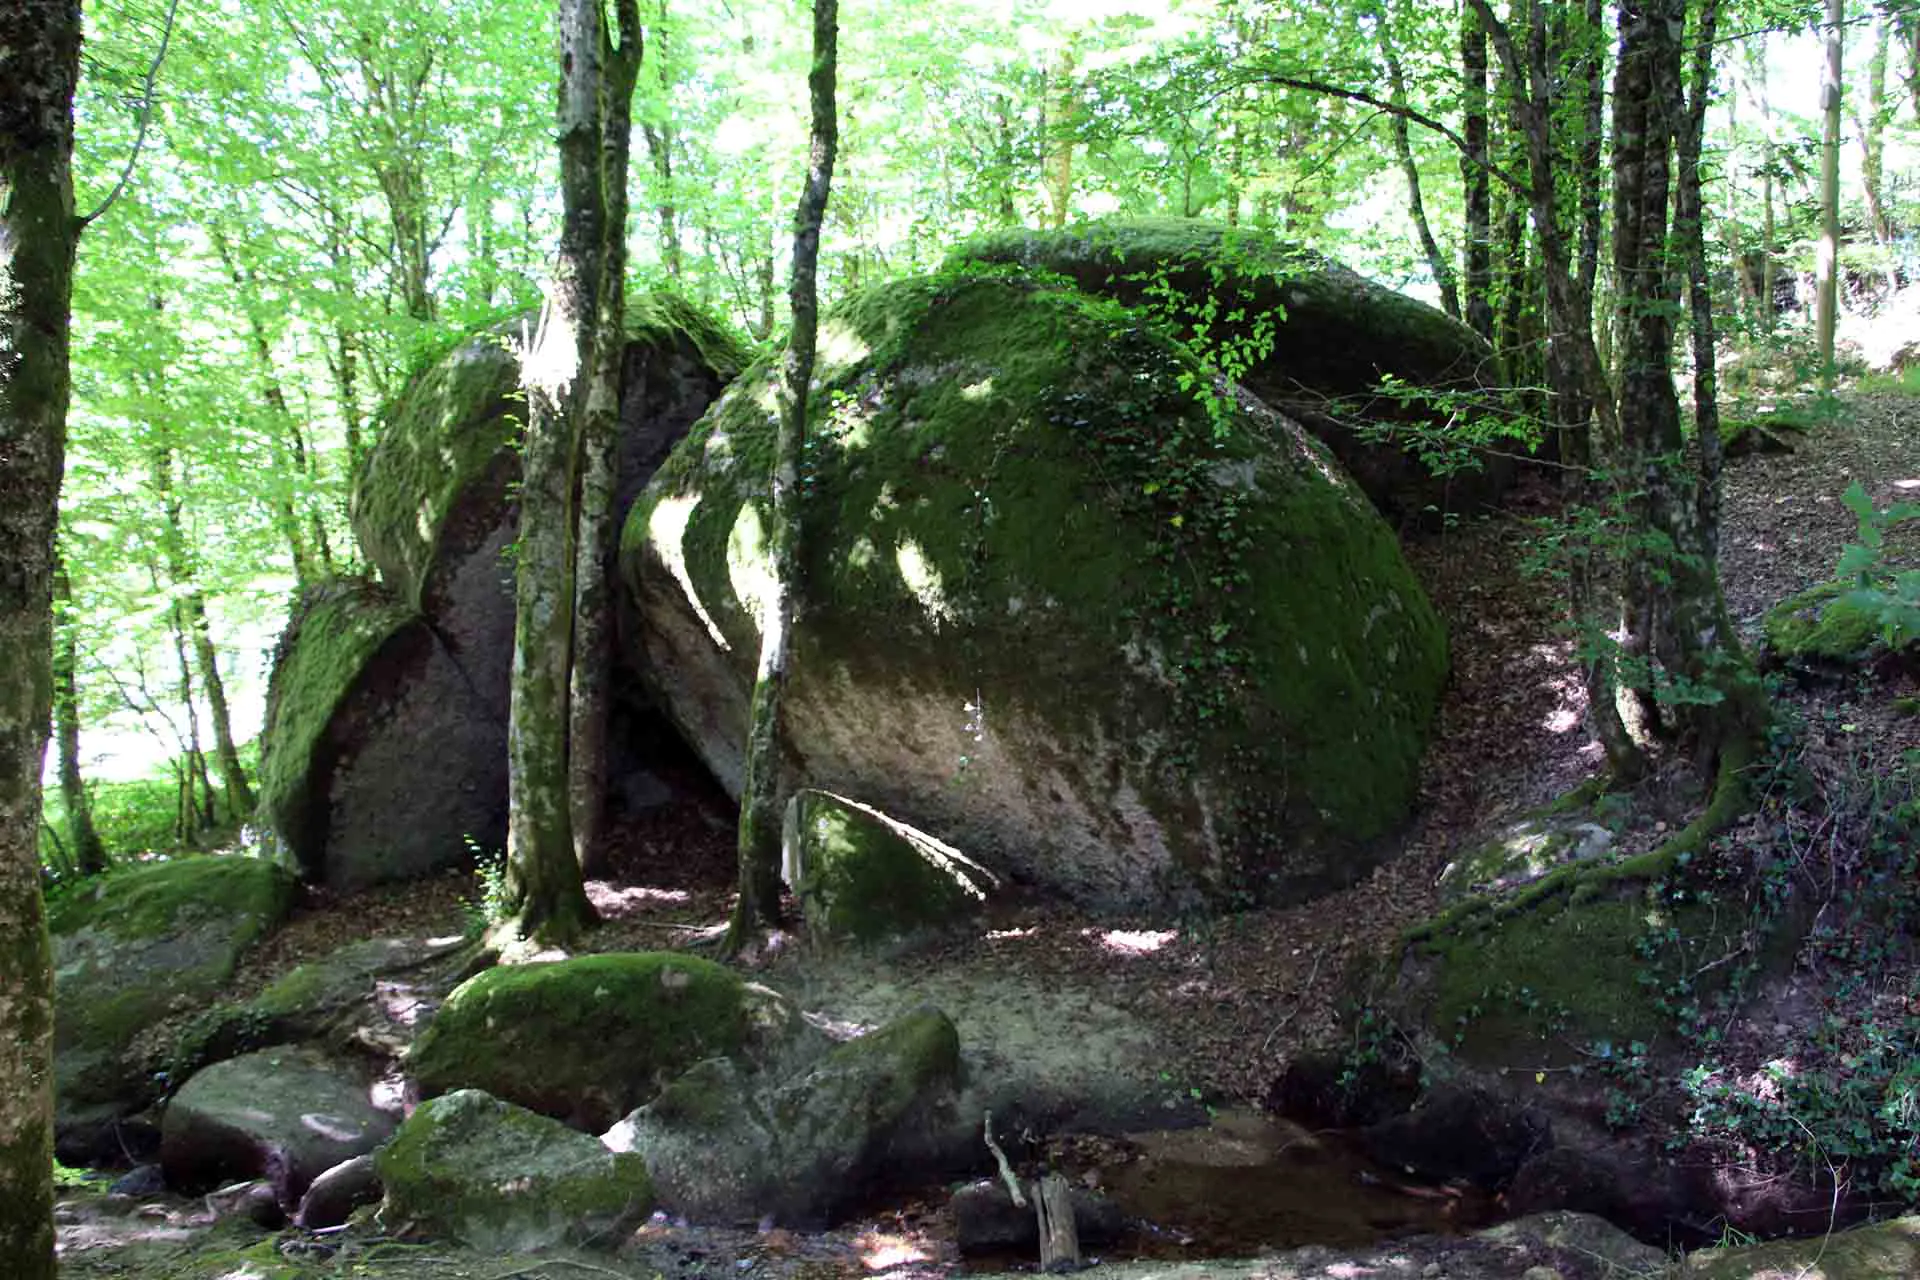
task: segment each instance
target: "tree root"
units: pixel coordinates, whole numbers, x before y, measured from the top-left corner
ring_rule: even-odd
[[[1682,859],[1702,852],[1711,840],[1747,812],[1752,798],[1745,774],[1755,758],[1752,746],[1730,744],[1721,756],[1712,792],[1700,815],[1652,850],[1615,862],[1601,864],[1573,863],[1562,866],[1507,897],[1476,897],[1460,903],[1407,932],[1405,941],[1412,944],[1428,943],[1441,936],[1490,927],[1564,896],[1575,902],[1604,890],[1630,883],[1651,884],[1668,874]],[[1608,790],[1608,781],[1603,775],[1579,786],[1541,811],[1546,814],[1565,814],[1579,809]]]

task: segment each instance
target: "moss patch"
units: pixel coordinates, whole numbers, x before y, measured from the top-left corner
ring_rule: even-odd
[[[1877,610],[1854,596],[1851,584],[1830,581],[1786,599],[1767,612],[1762,626],[1771,655],[1789,661],[1816,661],[1838,664],[1857,662],[1885,645],[1885,632]]]
[[[453,991],[408,1057],[409,1069],[427,1095],[474,1087],[533,1110],[598,1132],[652,1096],[661,1085],[702,1058],[739,1052],[748,1034],[748,1013],[738,977],[708,961],[669,953],[621,953],[588,956],[555,963],[492,968]]]
[[[642,1158],[606,1150],[595,1137],[575,1133],[554,1121],[470,1089],[423,1103],[375,1158],[387,1194],[381,1216],[390,1225],[448,1237],[490,1252],[537,1249],[561,1243],[614,1248],[651,1212],[654,1193]]]
[[[984,739],[1020,762],[1021,778],[991,778],[963,751],[946,763],[958,815],[965,787],[1051,787],[1019,805],[1110,804],[1109,816],[1141,807],[1169,845],[1168,865],[1104,870],[1099,897],[1143,901],[1201,883],[1337,884],[1359,869],[1352,852],[1402,820],[1447,662],[1443,631],[1389,534],[1319,446],[1254,403],[1197,396],[1206,373],[1146,319],[1116,304],[1000,276],[960,275],[903,282],[851,298],[824,325],[805,486],[805,604],[795,634],[795,723],[828,721],[850,689],[900,689],[961,714],[986,695]],[[648,575],[673,576],[725,649],[736,681],[749,681],[758,644],[755,611],[764,574],[765,481],[773,442],[776,366],[765,360],[740,378],[680,446],[626,521],[622,561],[630,593],[645,595]],[[813,745],[828,779],[892,810],[899,777],[861,778],[857,741]],[[922,786],[902,817],[921,826],[944,803]],[[1101,848],[1138,843],[1117,817]],[[1045,838],[1035,830],[1001,842],[1016,849]]]
[[[231,944],[236,954],[285,917],[293,902],[294,884],[282,871],[264,860],[239,856],[193,856],[131,868],[88,883],[74,892],[60,895],[49,902],[49,930],[57,937],[91,927],[102,928],[123,942],[165,937],[186,923],[212,916],[223,917],[232,924]]]
[[[317,867],[323,853],[330,760],[321,758],[328,729],[343,703],[355,691],[383,647],[405,643],[417,615],[380,587],[362,580],[338,580],[313,588],[303,597],[277,647],[267,701],[260,773],[260,813],[283,844],[301,864]]]
[[[484,329],[419,371],[382,413],[377,442],[354,477],[350,507],[355,535],[385,582],[415,611],[427,610],[426,594],[447,526],[462,501],[491,469],[502,492],[519,470],[513,450],[525,429],[525,403],[515,346],[538,318],[530,313]],[[724,380],[736,374],[747,362],[744,350],[718,321],[682,297],[660,290],[629,297],[626,313],[629,348],[684,343]]]
[[[804,791],[795,796],[793,843],[799,855],[800,873],[795,889],[803,904],[809,926],[827,936],[867,942],[948,925],[973,913],[994,881],[991,875],[956,851],[877,812],[826,792]]]

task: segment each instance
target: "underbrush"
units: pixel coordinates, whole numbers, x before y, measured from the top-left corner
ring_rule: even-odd
[[[1730,851],[1742,867],[1722,867],[1718,875],[1740,874],[1753,889],[1750,909],[1769,918],[1791,911],[1808,922],[1790,981],[1756,990],[1757,971],[1728,990],[1729,1010],[1754,999],[1743,1015],[1757,1031],[1743,1040],[1696,1036],[1697,1059],[1678,1081],[1691,1107],[1686,1124],[1691,1135],[1732,1144],[1764,1168],[1822,1181],[1871,1198],[1920,1199],[1920,951],[1913,940],[1920,925],[1920,749],[1889,756],[1829,711],[1783,732],[1760,803]]]
[[[234,815],[227,811],[225,793],[214,779],[216,803],[211,822],[197,804],[195,820],[185,822],[181,791],[181,762],[176,760],[145,778],[122,781],[92,781],[87,787],[91,819],[110,863],[160,857],[216,848],[233,841],[247,815]],[[79,876],[64,799],[57,787],[43,787],[39,853],[44,876],[55,884]],[[258,745],[250,742],[239,750],[250,779],[257,774]]]

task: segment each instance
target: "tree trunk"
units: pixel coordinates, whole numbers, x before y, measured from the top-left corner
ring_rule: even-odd
[[[1855,121],[1860,133],[1862,152],[1862,192],[1869,217],[1871,234],[1886,258],[1886,279],[1889,296],[1900,287],[1894,251],[1892,223],[1885,206],[1883,174],[1884,170],[1888,44],[1887,18],[1884,13],[1876,12],[1873,19],[1871,52],[1869,57],[1867,102],[1863,117]]]
[[[41,894],[38,853],[41,773],[51,710],[52,568],[70,389],[70,307],[77,234],[72,188],[73,100],[79,67],[81,12],[78,0],[12,0],[0,9],[0,49],[7,50],[7,87],[0,95],[0,550],[0,716],[0,1272],[16,1280],[54,1280],[55,1262],[52,1218],[53,1020],[51,959]]]
[[[1040,1251],[1040,1269],[1044,1272],[1078,1269],[1082,1261],[1070,1185],[1059,1173],[1050,1173],[1033,1185],[1032,1196],[1035,1205]]]
[[[1835,337],[1837,314],[1840,235],[1839,208],[1839,158],[1842,96],[1843,26],[1845,19],[1845,0],[1828,0],[1822,95],[1824,121],[1821,160],[1821,231],[1816,264],[1816,345],[1821,364],[1820,376],[1824,393],[1832,394],[1836,378]]]
[[[80,716],[77,686],[77,648],[71,608],[71,588],[64,561],[56,561],[53,583],[55,616],[53,663],[53,706],[58,757],[59,781],[74,872],[80,875],[94,875],[107,870],[108,857],[91,816],[90,799],[82,774],[80,751]]]
[[[772,585],[760,611],[761,644],[746,747],[739,835],[740,894],[729,929],[728,948],[737,950],[761,923],[777,922],[780,910],[779,866],[783,803],[787,789],[781,757],[784,688],[791,656],[791,632],[800,566],[800,500],[798,473],[805,440],[816,340],[818,308],[816,274],[820,240],[837,149],[837,0],[814,0],[814,47],[809,83],[812,116],[808,176],[796,213],[790,294],[792,329],[783,360],[780,418],[770,480]]]
[[[1464,313],[1467,324],[1488,341],[1493,339],[1491,193],[1488,109],[1488,69],[1487,33],[1479,14],[1470,5],[1463,10],[1461,44],[1464,90],[1463,135],[1466,146],[1461,165],[1465,196],[1464,242],[1465,246]]]
[[[576,537],[575,630],[569,696],[569,805],[575,854],[583,874],[597,872],[604,857],[603,847],[609,706],[612,683],[616,534],[614,510],[625,341],[624,296],[631,104],[643,53],[636,8],[631,0],[624,0],[619,11],[619,42],[604,39],[600,177],[601,239],[597,253],[597,307],[581,424],[582,452]]]
[[[1440,291],[1443,309],[1450,318],[1460,320],[1462,316],[1457,285],[1452,267],[1433,235],[1424,207],[1419,170],[1412,153],[1408,120],[1402,114],[1391,117],[1391,128],[1394,148],[1408,186],[1409,212],[1429,268]],[[1405,107],[1405,77],[1399,58],[1390,46],[1382,45],[1389,72],[1393,103]],[[1238,191],[1233,188],[1229,220],[1230,225],[1237,221]],[[1236,134],[1235,155],[1238,147]]]
[[[1073,155],[1075,146],[1073,124],[1077,103],[1073,80],[1076,58],[1071,50],[1063,51],[1051,78],[1051,92],[1046,104],[1048,115],[1042,130],[1047,145],[1046,182],[1052,228],[1064,227],[1069,216],[1073,181]],[[832,6],[837,12],[837,0],[832,0]]]
[[[1694,369],[1693,390],[1699,470],[1696,517],[1705,558],[1718,562],[1722,456],[1718,407],[1715,329],[1705,237],[1701,166],[1713,77],[1712,51],[1719,17],[1719,0],[1702,0],[1693,37],[1690,83],[1676,135],[1675,235],[1685,264],[1691,346]]]
[[[1717,482],[1718,451],[1704,450],[1699,470],[1685,464],[1685,442],[1672,373],[1672,317],[1678,310],[1676,274],[1669,267],[1668,201],[1677,194],[1682,217],[1690,210],[1698,236],[1699,185],[1680,173],[1677,193],[1669,159],[1669,145],[1678,137],[1683,158],[1693,129],[1683,84],[1681,42],[1687,0],[1649,0],[1637,9],[1621,8],[1622,43],[1614,95],[1614,266],[1622,297],[1621,436],[1613,470],[1634,486],[1626,507],[1640,537],[1626,558],[1623,593],[1629,640],[1650,664],[1630,693],[1643,722],[1663,740],[1692,748],[1703,771],[1724,781],[1747,761],[1764,709],[1720,594],[1714,553],[1716,537],[1704,518],[1718,511],[1705,468],[1711,464]],[[1715,0],[1706,0],[1700,58],[1709,58]],[[1711,63],[1696,86],[1702,122]],[[1684,259],[1688,230],[1676,227]],[[1709,304],[1703,279],[1696,305]]]

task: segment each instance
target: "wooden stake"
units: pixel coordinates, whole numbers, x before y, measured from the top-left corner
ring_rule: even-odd
[[[1074,1209],[1068,1182],[1059,1174],[1051,1173],[1035,1185],[1034,1194],[1039,1235],[1041,1268],[1046,1271],[1073,1270],[1080,1268],[1081,1260]]]

